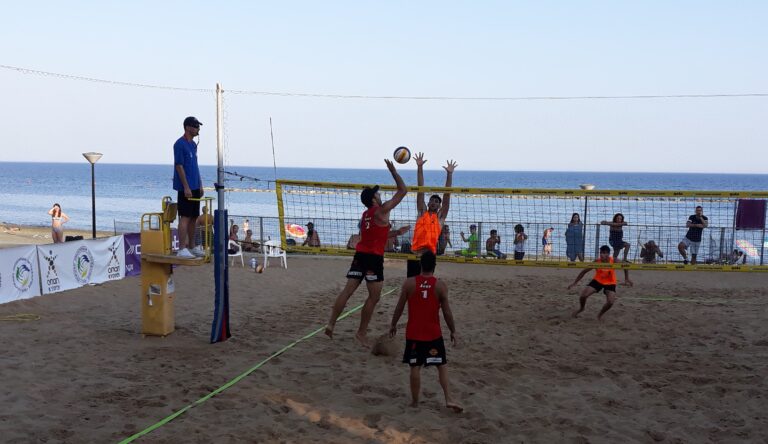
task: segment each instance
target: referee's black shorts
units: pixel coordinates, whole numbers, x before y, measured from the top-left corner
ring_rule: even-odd
[[[183,190],[178,191],[177,209],[179,216],[195,218],[200,215],[200,201],[193,201],[186,198]],[[202,197],[202,189],[192,190],[192,198],[198,198]]]

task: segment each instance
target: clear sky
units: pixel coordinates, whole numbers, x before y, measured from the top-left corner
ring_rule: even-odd
[[[768,93],[768,1],[529,2],[363,1],[333,2],[186,1],[4,2],[0,15],[0,64],[101,79],[191,88],[213,88],[218,80],[228,90],[360,95],[491,97]],[[619,171],[767,173],[768,97],[635,100],[466,101],[366,100],[263,96],[225,94],[227,165],[272,165],[268,117],[273,117],[277,166],[378,168],[399,144],[427,154],[432,169],[452,157],[466,170]],[[200,163],[215,164],[215,102],[212,94],[125,87],[0,70],[0,128],[2,132],[2,161],[44,161],[83,162],[80,152],[103,151],[102,163],[172,163],[172,143],[181,135],[183,117],[194,114],[204,123],[200,143]]]

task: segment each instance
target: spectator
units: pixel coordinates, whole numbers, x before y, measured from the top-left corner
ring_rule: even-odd
[[[306,225],[308,230],[307,235],[302,245],[303,246],[316,247],[320,247],[320,241],[319,236],[317,230],[315,230],[313,222],[308,222]]]
[[[494,229],[490,231],[490,237],[486,241],[486,249],[488,254],[491,254],[500,259],[506,259],[507,255],[501,252],[498,247],[501,243],[501,239],[498,235],[498,231]]]
[[[243,251],[248,252],[257,252],[258,243],[254,242],[252,238],[253,233],[251,229],[246,230],[246,235],[244,239],[241,244],[242,244]]]
[[[656,263],[656,257],[663,258],[664,256],[658,245],[656,244],[654,240],[650,240],[641,246],[640,256],[643,263]]]
[[[690,216],[686,224],[688,231],[683,239],[678,246],[679,251],[684,260],[684,264],[688,264],[688,260],[686,251],[689,247],[691,251],[691,264],[695,265],[701,241],[703,229],[708,227],[708,218],[703,215],[703,207],[698,205],[695,209],[695,214]]]
[[[553,226],[543,230],[542,243],[542,256],[550,256],[552,252],[552,234],[554,230]]]
[[[241,246],[240,245],[240,241],[238,235],[239,228],[238,225],[233,225],[230,229],[229,240],[233,241],[237,244],[228,248],[229,254],[234,254],[240,251]]]
[[[517,224],[514,229],[515,233],[514,246],[514,260],[523,260],[525,253],[525,243],[528,237],[524,232],[524,228],[522,224]]]
[[[623,240],[623,226],[627,225],[624,219],[624,215],[621,213],[616,213],[613,217],[612,221],[601,221],[601,225],[610,225],[609,234],[609,243],[613,250],[613,258],[615,261],[623,248],[624,254],[623,262],[628,262],[628,253],[631,245]]]
[[[573,213],[565,233],[566,243],[566,255],[569,261],[573,262],[577,259],[582,262],[584,261],[584,226],[578,213]]]
[[[64,230],[63,224],[69,221],[70,219],[66,214],[62,212],[61,206],[57,203],[54,203],[52,207],[47,213],[52,217],[52,237],[53,243],[62,243],[65,241]]]
[[[444,225],[438,238],[437,255],[444,255],[445,253],[446,247],[454,248],[450,240],[450,230],[448,225]]]
[[[202,212],[201,216],[197,218],[196,225],[197,225],[196,229],[195,246],[199,245],[203,248],[208,248],[205,235],[206,223],[210,242],[213,243],[213,233],[214,223],[213,216],[209,214],[208,205],[202,207]]]
[[[461,240],[464,242],[468,243],[468,248],[463,249],[456,253],[460,255],[465,256],[477,256],[480,250],[480,243],[479,238],[477,232],[477,227],[474,223],[469,226],[470,232],[469,237],[465,237],[465,233],[462,231],[460,232]]]

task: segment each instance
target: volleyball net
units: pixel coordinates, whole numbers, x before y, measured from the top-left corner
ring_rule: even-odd
[[[406,225],[413,227],[417,218],[416,192],[423,191],[427,200],[431,194],[451,193],[449,214],[438,244],[438,260],[454,262],[573,268],[588,266],[598,256],[601,245],[622,249],[614,268],[662,270],[698,270],[766,272],[766,204],[768,192],[518,189],[425,187],[409,187],[409,193],[390,215],[393,230]],[[359,230],[358,222],[364,208],[360,201],[360,192],[367,185],[357,184],[278,180],[276,186],[282,246],[286,251],[336,255],[352,255]],[[677,247],[687,235],[695,241],[698,236],[690,233],[686,223],[700,205],[709,225],[701,231],[697,254],[697,265],[686,265]],[[410,243],[413,233],[409,231],[388,242],[385,256],[393,258],[411,258]],[[317,232],[321,246],[304,245],[309,221]],[[625,223],[620,235],[608,225],[618,213],[623,215]],[[514,243],[515,229],[519,224],[528,238],[522,245]],[[394,185],[380,186],[381,199],[388,200],[395,193]],[[487,244],[493,230],[500,242]],[[513,259],[515,250],[524,253],[522,261]],[[648,253],[654,244],[662,255]],[[626,262],[622,262],[625,245],[629,245]],[[689,258],[694,249],[690,246],[686,252]]]

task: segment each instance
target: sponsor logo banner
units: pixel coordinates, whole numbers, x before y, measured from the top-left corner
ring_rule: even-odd
[[[125,275],[125,256],[123,236],[116,236],[102,239],[84,240],[63,243],[38,246],[37,260],[42,274],[42,294],[54,293],[87,285],[122,279]]]
[[[40,295],[40,276],[38,270],[37,250],[35,246],[25,246],[21,247],[2,249],[0,252],[0,303],[4,303],[12,301],[34,297]]]

